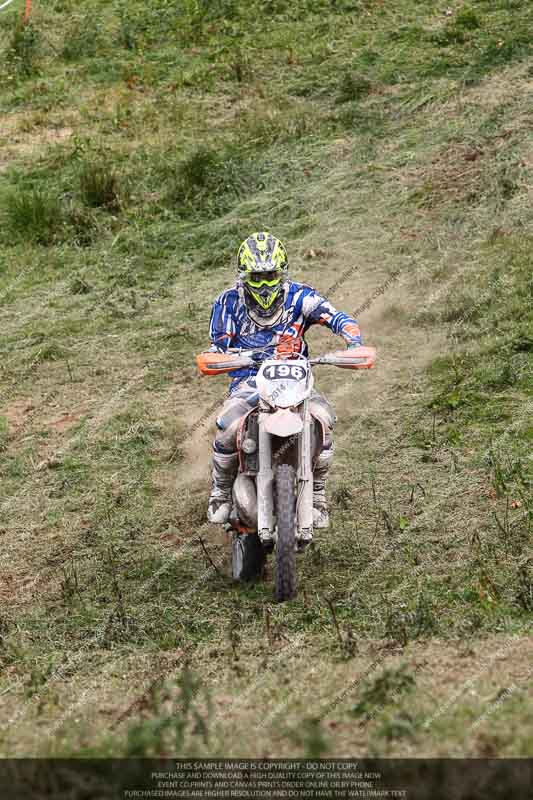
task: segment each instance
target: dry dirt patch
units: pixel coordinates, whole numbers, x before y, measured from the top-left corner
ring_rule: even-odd
[[[31,398],[25,398],[14,401],[1,414],[7,419],[10,430],[16,431],[24,425],[30,412],[35,408]]]
[[[47,422],[46,425],[56,431],[60,433],[71,427],[83,417],[82,413],[67,412],[63,414],[58,418]]]
[[[533,92],[533,79],[525,77],[523,64],[518,67],[514,66],[502,72],[496,72],[485,79],[476,87],[472,87],[468,92],[468,100],[477,104],[488,111],[500,108],[518,95],[525,97]]]
[[[4,151],[0,160],[0,172],[7,170],[14,161],[35,155],[45,146],[64,143],[70,139],[74,132],[73,128],[65,125],[41,128],[37,126],[28,131],[21,129],[21,119],[19,115],[14,115],[10,118],[5,119],[0,122],[0,140],[3,144]]]

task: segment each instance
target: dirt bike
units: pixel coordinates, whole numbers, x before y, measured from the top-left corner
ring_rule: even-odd
[[[262,350],[229,350],[225,353],[207,352],[197,355],[197,366],[203,375],[216,375],[247,367],[259,366],[255,379],[259,396],[258,405],[244,416],[237,437],[239,456],[239,470],[233,486],[231,512],[226,528],[232,537],[232,570],[234,578],[242,581],[254,579],[261,574],[267,554],[275,550],[276,566],[275,596],[278,601],[285,601],[296,596],[296,554],[313,540],[313,464],[324,443],[322,426],[310,416],[309,403],[314,381],[312,368],[318,365],[328,365],[348,369],[363,369],[372,367],[375,360],[375,349],[362,346],[355,348],[334,352],[310,359],[297,352],[290,352],[285,356],[261,359]]]

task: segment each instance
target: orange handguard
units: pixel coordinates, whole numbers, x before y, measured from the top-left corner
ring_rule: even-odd
[[[367,369],[373,367],[376,359],[376,349],[371,347],[362,346],[333,352],[312,360],[312,363],[321,364],[326,364],[348,369]]]
[[[235,369],[247,367],[254,363],[249,357],[237,354],[210,352],[205,352],[196,356],[196,361],[198,369],[203,375],[214,375],[226,373]]]

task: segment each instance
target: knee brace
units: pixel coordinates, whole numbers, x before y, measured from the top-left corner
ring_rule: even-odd
[[[258,397],[257,392],[251,390],[242,396],[231,395],[226,401],[216,421],[217,429],[214,446],[216,451],[224,453],[235,452],[236,448],[236,438],[242,419],[257,402]]]
[[[316,459],[314,467],[314,475],[318,472],[323,472],[327,473],[331,465],[333,459],[334,453],[334,444],[331,440],[329,447],[325,448],[321,451]]]
[[[213,448],[213,472],[212,474],[213,480],[217,487],[221,489],[229,489],[232,485],[238,470],[239,457],[237,452],[229,453],[220,452]]]
[[[328,472],[332,463],[334,454],[334,445],[332,441],[330,447],[322,449],[315,462],[313,472],[313,489],[314,493],[325,491],[325,484]]]
[[[332,431],[336,421],[336,416],[332,407],[326,399],[317,393],[314,393],[310,400],[309,409],[311,414],[322,430],[323,447],[328,450],[332,445]]]

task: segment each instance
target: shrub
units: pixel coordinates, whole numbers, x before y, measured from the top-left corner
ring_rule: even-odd
[[[6,449],[8,440],[9,432],[9,426],[8,421],[6,417],[0,415],[0,452]],[[1,641],[1,630],[0,632],[0,643]]]
[[[250,163],[242,159],[237,149],[227,146],[219,148],[201,145],[179,164],[169,187],[167,198],[184,216],[195,210],[218,213],[226,208],[231,199],[239,197],[247,186],[250,173]]]
[[[66,61],[76,61],[81,58],[96,55],[101,34],[100,25],[98,17],[92,14],[88,14],[82,17],[74,18],[70,28],[65,37],[62,49],[61,54]]]
[[[371,84],[369,80],[363,76],[347,71],[342,77],[339,88],[338,102],[341,103],[356,101],[361,99],[370,93],[371,89]]]
[[[442,30],[435,33],[430,37],[433,42],[438,45],[444,47],[454,44],[461,44],[465,42],[467,37],[465,33],[479,29],[481,25],[480,19],[473,9],[467,6],[458,11],[454,19],[449,22]]]
[[[530,55],[532,51],[532,43],[531,36],[523,31],[519,30],[515,35],[511,35],[504,39],[496,38],[488,43],[487,47],[480,53],[479,66],[484,69],[487,69],[501,66],[526,57]]]
[[[466,6],[459,10],[455,18],[455,26],[467,30],[474,30],[481,27],[481,22],[479,17],[473,9],[467,6]]]
[[[37,70],[37,65],[36,61],[39,48],[39,36],[37,31],[33,24],[24,22],[17,18],[10,44],[7,50],[6,61],[9,67],[17,74],[25,77],[33,75]]]
[[[10,193],[7,197],[5,210],[7,221],[7,228],[18,237],[22,237],[41,245],[49,245],[59,239],[64,226],[64,213],[60,199],[39,189],[35,189],[30,191],[26,190]]]
[[[207,689],[186,664],[177,682],[177,689],[160,681],[154,682],[146,694],[146,704],[149,709],[149,716],[145,715],[129,727],[124,745],[124,756],[132,758],[161,756],[170,752],[180,755],[192,748],[198,739],[206,745],[209,740],[209,731],[212,713],[211,699]]]
[[[112,211],[118,211],[120,208],[119,184],[117,176],[113,169],[105,165],[99,165],[90,163],[83,166],[80,176],[80,186],[81,196],[84,204],[91,208],[102,208]]]
[[[415,677],[409,670],[406,664],[401,664],[397,669],[391,668],[386,668],[374,679],[369,678],[365,680],[360,690],[360,699],[348,712],[353,716],[371,720],[385,706],[396,703],[402,695],[413,691],[415,687]]]
[[[217,151],[206,146],[200,146],[187,157],[180,165],[178,172],[182,187],[187,194],[206,188],[211,184],[217,183],[219,175],[222,171],[223,165],[222,159]]]

